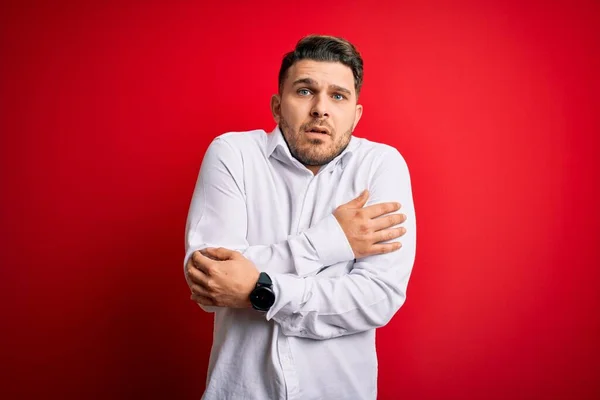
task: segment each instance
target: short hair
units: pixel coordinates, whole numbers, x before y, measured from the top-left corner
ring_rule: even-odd
[[[296,45],[295,49],[284,56],[279,73],[279,92],[282,92],[284,82],[286,78],[288,69],[297,62],[304,59],[316,61],[331,62],[338,62],[349,67],[352,71],[354,78],[354,83],[357,96],[360,92],[363,81],[363,61],[361,55],[353,44],[343,38],[323,35],[309,35],[299,40]]]

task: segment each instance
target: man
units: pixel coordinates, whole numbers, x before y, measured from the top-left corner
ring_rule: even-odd
[[[185,270],[192,297],[204,310],[215,313],[213,342],[204,399],[304,399],[376,399],[377,390],[377,359],[375,345],[375,329],[386,324],[403,303],[415,255],[416,226],[409,174],[406,163],[395,148],[352,136],[364,109],[357,102],[362,83],[363,61],[354,46],[343,39],[326,36],[308,36],[284,57],[279,76],[279,90],[270,103],[277,126],[270,135],[261,130],[220,135],[211,143],[204,157],[187,219]]]

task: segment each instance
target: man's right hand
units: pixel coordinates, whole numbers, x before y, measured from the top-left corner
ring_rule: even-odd
[[[392,202],[375,204],[364,208],[370,194],[365,189],[360,196],[336,208],[333,214],[342,228],[350,244],[356,259],[368,256],[392,252],[401,248],[401,243],[397,242],[389,243],[380,243],[400,237],[406,232],[405,228],[391,228],[406,221],[405,214],[390,214],[400,209],[401,204]]]

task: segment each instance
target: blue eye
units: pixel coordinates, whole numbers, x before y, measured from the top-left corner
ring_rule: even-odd
[[[334,94],[333,97],[335,100],[343,100],[345,97],[343,95],[339,94]]]
[[[302,96],[306,96],[310,94],[310,91],[307,89],[299,89],[297,93],[301,95]]]

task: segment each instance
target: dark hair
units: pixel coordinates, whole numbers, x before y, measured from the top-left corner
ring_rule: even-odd
[[[279,91],[281,94],[288,70],[295,62],[305,59],[316,61],[333,62],[338,62],[349,67],[353,72],[355,88],[357,96],[360,92],[363,81],[363,61],[360,54],[353,44],[343,38],[331,36],[319,35],[309,35],[298,41],[294,50],[286,54],[283,58],[279,74]]]

